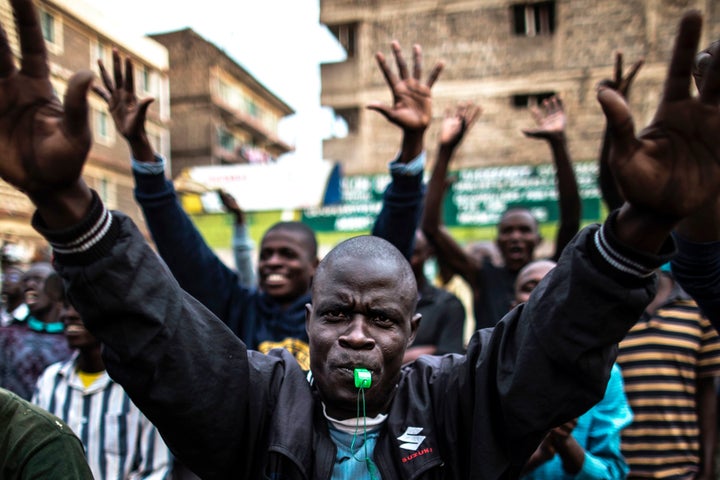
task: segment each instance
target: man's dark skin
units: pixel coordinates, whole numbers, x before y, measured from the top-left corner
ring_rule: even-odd
[[[612,128],[614,147],[610,163],[627,201],[616,219],[614,233],[621,244],[641,252],[659,252],[677,223],[717,196],[720,188],[720,139],[716,134],[720,125],[717,99],[720,94],[720,60],[714,59],[705,83],[710,86],[699,99],[691,98],[689,92],[691,69],[701,30],[701,15],[690,11],[682,20],[664,93],[655,118],[649,127],[636,138],[629,108],[620,95],[610,89],[600,89],[598,98]],[[80,176],[90,145],[86,95],[92,80],[91,72],[78,73],[69,81],[64,107],[53,96],[44,41],[31,0],[11,0],[21,32],[21,70],[15,67],[12,52],[7,41],[0,41],[0,146],[4,154],[0,162],[0,176],[25,193],[37,207],[37,214],[46,227],[58,230],[74,226],[85,218],[92,203],[92,193]],[[355,417],[357,390],[351,386],[346,372],[323,372],[323,367],[335,365],[342,370],[355,361],[382,372],[379,377],[374,371],[373,381],[381,392],[398,376],[403,352],[414,333],[413,320],[414,304],[406,295],[415,291],[411,273],[388,268],[388,261],[360,262],[358,257],[340,258],[334,267],[315,277],[338,295],[320,295],[308,312],[311,364],[321,370],[315,381],[333,415],[342,418]],[[380,394],[368,400],[368,415],[375,415],[393,399]],[[383,299],[383,308],[368,308],[373,296]],[[410,285],[394,291],[398,278]]]
[[[610,132],[606,125],[599,160],[599,184],[603,200],[610,211],[614,210],[621,207],[623,203],[623,199],[615,183],[610,167],[608,163],[610,154],[611,142]],[[622,52],[615,52],[615,59],[614,78],[602,80],[601,84],[607,87],[618,91],[626,101],[629,97],[630,90],[635,77],[644,63],[643,59],[637,60],[623,76],[623,56]]]
[[[39,321],[46,323],[51,323],[59,320],[60,304],[48,295],[45,287],[47,279],[54,273],[53,267],[49,263],[41,262],[32,265],[23,276],[22,285],[24,300],[28,307],[30,314]]]
[[[83,324],[82,319],[78,311],[70,304],[66,298],[61,299],[62,306],[59,317],[64,326],[64,333],[67,339],[69,348],[78,350],[77,366],[80,371],[90,373],[95,373],[104,372],[105,366],[101,354],[102,346],[101,342],[88,331]]]
[[[393,396],[406,348],[413,342],[420,320],[420,314],[414,314],[417,297],[415,278],[405,258],[387,243],[372,237],[359,237],[344,246],[360,244],[360,248],[341,248],[325,259],[313,285],[313,305],[307,304],[307,327],[311,351],[311,369],[329,416],[340,419],[357,417],[357,390],[354,385],[353,368],[366,368],[372,373],[372,387],[365,392],[365,405],[368,418],[385,412]],[[381,251],[384,258],[377,258],[377,251]]]
[[[556,174],[558,198],[561,215],[555,242],[555,250],[551,258],[554,262],[558,260],[564,248],[579,230],[581,214],[581,203],[579,191],[567,144],[566,125],[567,121],[563,105],[559,96],[554,96],[543,101],[541,108],[535,107],[529,109],[537,125],[536,129],[526,129],[522,132],[528,137],[546,140],[551,148]]]

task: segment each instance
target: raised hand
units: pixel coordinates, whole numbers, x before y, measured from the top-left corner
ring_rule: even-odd
[[[446,110],[439,136],[439,143],[441,148],[449,148],[454,149],[460,144],[465,135],[471,128],[482,112],[482,108],[472,103],[461,103],[457,105],[454,114],[450,110]]]
[[[565,135],[566,117],[561,99],[556,95],[542,101],[541,109],[536,106],[530,107],[530,112],[537,125],[536,129],[526,129],[522,131],[527,137],[544,139],[563,138]]]
[[[221,189],[217,191],[220,199],[227,211],[235,215],[237,224],[244,224],[244,211],[241,209],[236,200],[231,194]]]
[[[149,161],[153,160],[152,150],[145,131],[145,123],[148,107],[155,100],[152,98],[138,99],[135,92],[134,81],[134,70],[130,58],[125,59],[125,71],[123,75],[122,61],[117,50],[113,48],[113,71],[114,81],[110,76],[102,61],[97,60],[105,90],[94,85],[93,90],[107,102],[109,111],[119,132],[125,137],[133,151],[133,156],[139,161]]]
[[[70,79],[63,106],[55,96],[50,82],[46,48],[37,14],[31,0],[12,0],[11,4],[16,18],[21,48],[20,71],[15,65],[13,55],[4,30],[0,29],[0,152],[0,177],[25,193],[38,207],[47,206],[59,215],[84,213],[76,210],[86,208],[90,193],[80,176],[91,144],[91,135],[88,123],[88,106],[86,95],[93,78],[92,71],[81,71]],[[67,195],[84,201],[71,206],[63,199]]]
[[[369,104],[368,108],[379,112],[392,123],[407,131],[418,131],[423,132],[429,126],[431,119],[431,96],[430,89],[437,79],[444,65],[440,62],[435,65],[425,83],[421,83],[422,67],[422,51],[419,45],[413,45],[413,67],[411,76],[407,65],[398,42],[394,40],[391,45],[398,69],[398,75],[394,74],[388,64],[384,55],[378,51],[376,55],[376,60],[392,93],[393,99],[392,105],[375,102]]]
[[[607,127],[603,139],[599,161],[599,184],[603,199],[610,210],[614,210],[621,207],[624,202],[622,195],[619,191],[612,174],[609,165],[610,146],[612,141]],[[615,58],[614,79],[606,78],[600,82],[601,85],[617,91],[626,101],[629,98],[630,88],[634,79],[644,62],[643,59],[636,61],[630,68],[626,75],[623,77],[623,54],[619,51],[615,53]]]
[[[561,444],[567,441],[571,436],[573,431],[577,425],[578,421],[577,419],[573,419],[559,426],[552,429],[549,435],[552,441],[556,448]]]
[[[615,58],[614,79],[605,79],[601,81],[601,85],[608,87],[619,92],[623,97],[627,99],[633,82],[638,72],[644,63],[644,59],[640,59],[633,64],[624,77],[623,74],[623,53],[619,51],[615,53]]]
[[[690,97],[690,77],[703,21],[698,11],[684,14],[676,40],[661,102],[651,124],[636,137],[633,120],[627,104],[619,92],[603,86],[599,88],[598,97],[607,119],[613,147],[608,161],[625,199],[632,206],[670,224],[696,211],[720,192],[720,116],[717,101],[720,96],[720,56],[714,56],[707,67],[702,93],[698,99]]]

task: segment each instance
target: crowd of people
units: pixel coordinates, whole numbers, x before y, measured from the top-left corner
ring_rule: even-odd
[[[607,124],[599,154],[599,185],[610,213],[603,223],[580,228],[580,197],[567,144],[565,111],[561,99],[553,96],[531,111],[536,125],[523,133],[548,143],[556,173],[560,219],[550,259],[534,258],[541,239],[538,222],[526,208],[507,209],[497,227],[497,255],[459,244],[443,225],[441,208],[453,156],[483,111],[472,102],[460,104],[443,118],[433,171],[425,191],[425,135],[432,119],[432,89],[445,66],[438,61],[424,79],[422,50],[415,44],[410,66],[398,42],[391,42],[394,64],[378,52],[376,60],[393,102],[368,105],[401,131],[399,154],[389,164],[391,178],[371,234],[347,239],[319,259],[315,233],[302,222],[279,222],[263,233],[255,272],[242,207],[222,191],[221,200],[234,217],[235,266],[226,266],[205,242],[182,207],[165,170],[165,159],[153,150],[144,129],[149,100],[135,96],[133,64],[114,50],[111,67],[100,62],[100,80],[84,70],[71,78],[62,104],[53,92],[39,19],[31,0],[11,0],[21,40],[18,67],[6,36],[0,39],[0,177],[26,195],[37,208],[31,224],[52,246],[53,263],[4,264],[0,325],[0,478],[192,479],[413,478],[544,479],[715,479],[720,365],[720,138],[720,41],[698,52],[702,16],[693,10],[682,16],[661,99],[652,123],[637,134],[627,99],[641,60],[624,73],[618,53],[614,76],[598,85],[597,96]],[[123,212],[108,210],[81,176],[91,142],[87,97],[91,90],[101,96],[129,148],[136,196],[153,239],[152,247]],[[445,278],[460,276],[473,292],[468,306],[426,274],[425,263],[434,256]],[[463,342],[466,308],[474,314],[473,336]]]

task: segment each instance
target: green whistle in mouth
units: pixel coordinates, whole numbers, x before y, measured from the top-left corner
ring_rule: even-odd
[[[354,368],[354,379],[355,387],[359,389],[365,389],[370,388],[372,381],[371,373],[367,369],[361,368]]]

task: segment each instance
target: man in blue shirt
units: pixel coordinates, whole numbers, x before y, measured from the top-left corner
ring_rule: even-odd
[[[632,422],[632,412],[625,395],[622,374],[617,364],[613,364],[609,382],[602,400],[581,416],[551,430],[533,454],[526,465],[522,479],[528,480],[622,480],[626,478],[629,468],[621,452],[621,431]],[[528,302],[531,293],[540,282],[555,266],[555,262],[547,260],[541,260],[529,263],[519,271],[515,286],[515,304]]]

